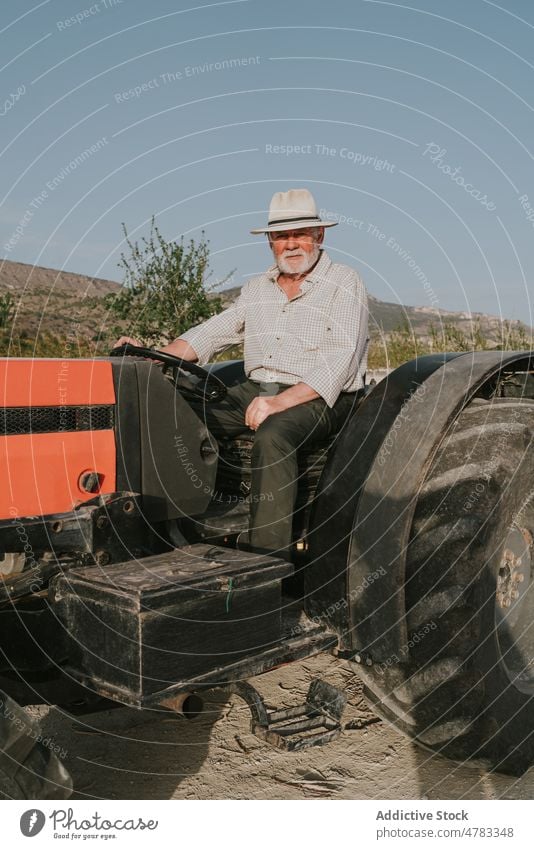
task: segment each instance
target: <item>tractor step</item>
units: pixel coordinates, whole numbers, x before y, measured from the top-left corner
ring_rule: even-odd
[[[347,698],[344,693],[332,685],[319,679],[314,679],[311,683],[304,703],[294,707],[269,711],[260,693],[247,682],[234,682],[223,688],[223,692],[229,695],[239,695],[247,704],[251,712],[251,730],[254,735],[276,748],[292,751],[299,751],[303,749],[325,744],[338,737],[342,730],[341,719]]]

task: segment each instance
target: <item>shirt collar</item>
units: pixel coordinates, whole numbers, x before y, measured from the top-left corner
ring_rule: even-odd
[[[315,266],[307,275],[303,281],[302,285],[308,282],[318,282],[326,277],[332,265],[332,261],[326,251],[322,249],[318,260]],[[278,267],[275,263],[266,272],[267,277],[274,282],[277,282],[280,272]]]

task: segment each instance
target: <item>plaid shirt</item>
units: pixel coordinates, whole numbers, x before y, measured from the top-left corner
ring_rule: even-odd
[[[334,263],[323,249],[317,263],[302,283],[298,295],[290,301],[278,283],[279,269],[275,264],[265,273],[252,278],[244,284],[236,301],[224,311],[182,334],[179,338],[187,341],[197,354],[199,364],[204,365],[214,353],[244,340],[244,361],[246,375],[256,382],[277,382],[292,385],[303,382],[315,390],[331,408],[341,391],[353,392],[363,387],[367,361],[368,335],[368,311],[366,290],[358,273],[346,265]]]

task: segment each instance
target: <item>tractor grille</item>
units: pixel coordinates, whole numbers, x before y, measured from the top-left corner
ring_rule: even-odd
[[[42,407],[17,407],[0,409],[0,435],[17,435],[37,433],[47,433],[113,429],[114,424],[114,406],[66,406]]]

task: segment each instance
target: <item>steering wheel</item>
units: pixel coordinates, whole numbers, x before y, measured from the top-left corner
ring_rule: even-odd
[[[217,376],[212,374],[207,370],[193,363],[178,357],[153,349],[126,343],[119,347],[113,348],[110,352],[110,356],[116,357],[131,356],[161,361],[166,366],[170,366],[174,372],[174,382],[184,395],[196,400],[197,399],[210,403],[222,400],[227,395],[227,386]],[[175,374],[178,368],[202,379],[200,383],[196,384]]]

